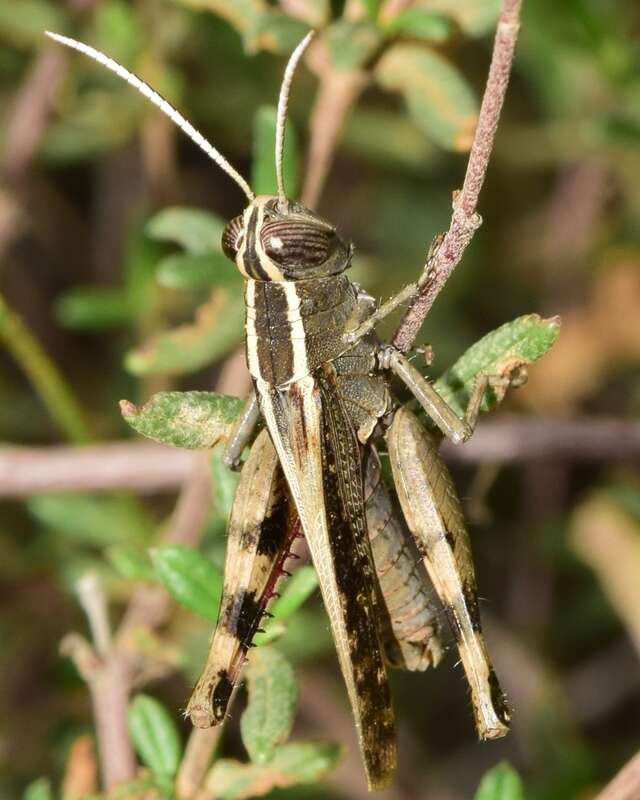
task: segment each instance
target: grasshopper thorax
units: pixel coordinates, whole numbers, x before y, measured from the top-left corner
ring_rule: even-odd
[[[354,247],[339,236],[334,226],[318,215],[296,202],[284,201],[276,196],[263,195],[255,198],[243,212],[228,223],[223,232],[222,247],[226,255],[231,259],[246,278],[262,281],[297,281],[339,274],[349,267]]]

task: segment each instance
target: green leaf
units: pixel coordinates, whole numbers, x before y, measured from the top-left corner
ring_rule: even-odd
[[[79,330],[97,331],[123,325],[131,321],[132,316],[127,291],[119,287],[108,287],[88,286],[86,287],[76,287],[68,291],[56,301],[54,311],[57,321],[65,328]]]
[[[449,19],[442,15],[422,8],[410,8],[401,12],[389,20],[384,27],[385,33],[389,35],[407,34],[430,41],[439,42],[445,41],[453,34],[453,26]]]
[[[361,0],[361,3],[365,10],[369,19],[374,22],[377,20],[379,12],[380,4],[380,0]]]
[[[318,782],[337,765],[341,754],[341,747],[334,742],[310,741],[292,743],[279,747],[270,763],[266,765],[245,764],[229,759],[219,759],[208,773],[205,783],[205,789],[221,800],[246,800],[266,794],[273,789]]]
[[[256,194],[277,194],[275,163],[275,143],[276,121],[277,112],[275,106],[265,105],[258,109],[254,117],[253,140],[252,187]],[[298,151],[297,134],[291,121],[287,119],[283,168],[285,188],[288,197],[295,198],[298,192]]]
[[[501,0],[466,0],[462,2],[458,0],[421,0],[420,5],[427,7],[432,12],[439,12],[453,18],[463,31],[469,35],[475,37],[482,36],[494,29],[497,22],[502,4]]]
[[[0,0],[0,35],[2,39],[18,47],[29,46],[44,46],[43,34],[44,30],[63,31],[67,28],[65,15],[61,7],[54,3],[43,0]]]
[[[475,94],[460,72],[440,55],[429,49],[414,44],[397,44],[390,48],[379,61],[374,75],[382,87],[402,94],[413,119],[423,132],[444,148],[459,151],[467,151],[471,145],[477,120],[478,108]]]
[[[264,50],[276,53],[288,54],[299,44],[309,30],[308,25],[299,19],[279,11],[270,10],[256,16],[251,26],[246,32],[244,38],[245,47],[248,53],[254,53]]]
[[[194,372],[216,361],[226,355],[240,343],[243,337],[245,312],[241,286],[214,290],[208,302],[198,308],[194,322],[156,335],[143,345],[129,352],[125,358],[125,365],[128,371],[137,376],[154,374],[179,375]]]
[[[292,576],[286,582],[280,596],[269,608],[273,618],[266,624],[264,633],[257,633],[253,640],[255,645],[265,645],[277,639],[286,632],[287,627],[281,623],[293,615],[308,599],[318,586],[318,578],[314,567],[310,565],[303,565],[297,569]]]
[[[281,620],[288,618],[304,604],[318,586],[318,580],[315,568],[310,565],[303,565],[296,570],[292,577],[288,579],[280,596],[269,608],[275,619]]]
[[[144,763],[158,776],[174,776],[179,766],[182,750],[179,734],[174,722],[168,712],[161,703],[152,697],[144,694],[138,694],[131,703],[128,710],[128,727],[135,748]]]
[[[278,747],[288,739],[293,725],[297,696],[297,686],[294,670],[285,657],[274,648],[263,647],[252,651],[244,676],[248,682],[248,704],[241,718],[240,727],[243,743],[252,761],[257,764],[266,764],[272,760]]]
[[[194,254],[173,254],[162,259],[158,264],[156,278],[159,284],[169,288],[195,290],[240,285],[240,276],[236,266],[222,253],[210,251],[206,253]]]
[[[335,67],[341,70],[350,70],[363,66],[368,59],[372,56],[382,41],[382,35],[376,25],[366,20],[357,20],[339,19],[327,28],[327,40],[330,58]]]
[[[327,23],[330,16],[331,7],[330,0],[298,0],[287,8],[287,13],[291,16],[295,17],[303,21],[310,27],[316,30],[323,28]]]
[[[191,391],[187,392],[161,392],[153,395],[149,401],[139,408],[125,400],[121,401],[121,410],[124,420],[137,432],[158,442],[188,449],[205,449],[212,448],[227,435],[230,427],[241,411],[242,401],[235,397],[202,391]]]
[[[501,762],[490,770],[485,774],[475,795],[474,800],[524,800],[524,791],[521,779],[515,770],[507,762]]]
[[[226,20],[241,33],[254,23],[256,19],[267,8],[265,0],[177,0],[184,6],[200,10],[207,10]]]
[[[135,8],[122,0],[110,0],[99,4],[96,8],[93,21],[95,32],[92,42],[93,46],[105,53],[109,53],[110,57],[127,67],[132,67],[144,44],[144,36],[139,23]]]
[[[168,545],[152,550],[152,561],[159,579],[178,603],[209,620],[216,621],[222,590],[222,575],[204,556],[195,549],[182,545]]]
[[[222,462],[222,458],[224,451],[222,447],[218,447],[212,453],[210,459],[210,467],[213,484],[213,498],[216,510],[224,519],[228,519],[238,483],[240,478],[240,474],[230,469]]]
[[[181,246],[189,253],[196,255],[207,253],[211,251],[221,252],[221,239],[225,224],[220,218],[209,212],[195,208],[177,206],[164,209],[153,216],[147,223],[145,230],[146,235],[155,240],[172,242]]]
[[[123,578],[131,580],[152,581],[156,577],[155,572],[147,555],[132,546],[124,545],[116,545],[106,549],[105,554],[117,573]]]
[[[35,495],[28,499],[27,504],[29,511],[41,524],[73,540],[92,545],[111,545],[118,541],[147,541],[153,531],[153,522],[146,514],[140,505],[124,497],[73,493],[69,492]]]
[[[466,407],[475,377],[482,372],[491,375],[508,375],[514,370],[527,365],[542,357],[557,339],[560,329],[560,320],[556,317],[545,319],[533,314],[523,316],[501,326],[478,341],[462,355],[460,359],[435,382],[435,389],[461,416]],[[489,397],[485,396],[482,406],[482,411],[487,411],[503,398],[497,390]]]
[[[30,783],[26,788],[23,794],[23,800],[54,800],[54,795],[52,790],[50,781],[46,778],[39,778]]]

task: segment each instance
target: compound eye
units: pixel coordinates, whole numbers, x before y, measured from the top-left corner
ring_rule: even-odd
[[[243,215],[239,215],[231,220],[225,227],[222,236],[221,244],[224,253],[231,261],[235,261],[238,250],[241,246],[244,235],[244,224]]]
[[[305,265],[312,267],[322,265],[331,254],[337,241],[335,232],[322,225],[317,225],[312,222],[288,219],[287,217],[263,223],[261,234],[261,241],[267,255],[276,263],[284,267],[290,266]]]

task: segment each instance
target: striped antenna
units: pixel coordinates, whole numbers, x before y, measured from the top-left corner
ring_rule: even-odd
[[[202,150],[238,184],[249,200],[253,201],[255,196],[247,182],[229,163],[215,147],[209,142],[166,100],[146,83],[115,61],[104,54],[88,45],[62,35],[46,31],[48,37],[58,42],[82,53],[104,66],[124,80],[154,104]]]
[[[286,67],[280,91],[277,110],[275,150],[275,160],[278,195],[280,205],[286,205],[286,200],[283,173],[283,162],[285,131],[289,96],[292,80],[298,64],[307,47],[316,33],[312,29],[297,46],[293,52]]]

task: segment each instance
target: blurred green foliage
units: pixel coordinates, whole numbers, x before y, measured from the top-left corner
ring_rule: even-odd
[[[0,363],[2,439],[31,446],[127,437],[116,403],[125,396],[125,422],[141,434],[182,447],[212,447],[241,406],[239,400],[211,393],[223,360],[242,344],[242,280],[220,251],[224,222],[241,211],[241,196],[225,176],[160,122],[140,97],[100,66],[67,52],[49,76],[51,113],[29,118],[29,135],[13,135],[20,99],[33,105],[42,99],[31,83],[48,28],[81,38],[132,68],[186,114],[264,192],[273,191],[274,106],[285,58],[309,27],[321,28],[331,69],[370,71],[370,85],[348,118],[320,207],[358,247],[352,274],[371,292],[384,298],[415,277],[432,236],[448,224],[452,190],[459,185],[486,71],[499,0],[419,0],[389,15],[387,3],[243,0],[108,0],[82,5],[42,0],[0,0],[0,79],[3,155],[0,206],[3,293],[10,303],[0,316],[0,335],[11,356]],[[462,405],[474,374],[508,356],[532,362],[556,340],[554,314],[563,313],[563,333],[548,357],[531,368],[531,385],[509,400],[511,410],[568,416],[591,413],[632,418],[640,411],[640,335],[637,330],[640,254],[640,10],[634,0],[526,0],[514,77],[482,203],[485,226],[430,315],[423,335],[434,345],[439,390]],[[489,496],[490,517],[474,526],[479,582],[497,633],[495,660],[513,701],[518,736],[476,750],[464,689],[452,655],[432,674],[395,677],[402,738],[399,798],[428,797],[441,787],[460,800],[570,800],[591,796],[638,747],[639,692],[628,619],[605,583],[602,563],[588,560],[569,534],[573,511],[602,484],[629,531],[639,535],[640,485],[637,472],[603,460],[592,465],[550,460],[502,470]],[[161,541],[173,511],[167,497],[108,493],[44,493],[6,504],[0,548],[5,603],[0,619],[4,643],[1,795],[36,800],[63,797],[72,743],[93,727],[86,684],[56,649],[64,633],[85,627],[73,595],[77,579],[90,570],[101,576],[115,621],[141,586],[166,588],[181,608],[159,632],[136,632],[135,647],[158,668],[129,706],[129,728],[144,771],[123,793],[171,797],[188,732],[177,717],[203,660],[221,589],[225,521],[237,477],[222,470],[217,449],[210,457],[213,496],[200,549]],[[341,721],[345,711],[314,571],[305,566],[283,586],[248,676],[246,710],[217,750],[203,787],[214,797],[319,798],[349,796],[349,783],[336,778],[341,746],[312,736],[343,737],[314,723],[302,694],[300,721],[291,734],[297,678],[328,665],[330,690],[314,682],[322,703]],[[292,93],[286,171],[289,192],[304,184],[304,154],[317,80],[302,68]],[[65,377],[67,389],[47,395],[53,372],[29,369],[14,332],[29,327]],[[20,147],[40,125],[38,147],[20,180],[10,178]],[[481,477],[459,472],[463,498],[487,500]],[[615,567],[635,568],[632,546]],[[617,529],[602,529],[608,545]]]

